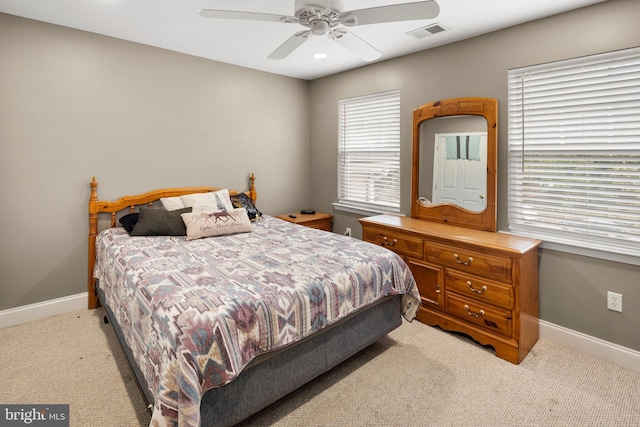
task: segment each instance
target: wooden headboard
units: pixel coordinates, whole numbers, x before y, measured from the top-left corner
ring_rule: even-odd
[[[110,213],[111,219],[110,226],[114,228],[117,224],[116,219],[118,213],[128,209],[130,213],[135,211],[136,207],[145,205],[151,207],[153,203],[165,197],[175,197],[189,194],[210,192],[219,190],[222,188],[212,187],[190,187],[170,188],[160,189],[133,196],[124,196],[114,201],[102,201],[98,199],[97,192],[98,184],[94,176],[90,184],[91,188],[91,193],[89,203],[89,225],[88,248],[88,308],[93,309],[99,307],[99,302],[96,290],[96,280],[93,276],[96,258],[96,237],[98,233],[98,222],[99,214],[104,213]],[[252,173],[249,179],[250,183],[249,190],[243,192],[255,203],[257,199],[257,192],[255,186],[255,175]],[[239,194],[238,191],[229,189],[229,195]]]

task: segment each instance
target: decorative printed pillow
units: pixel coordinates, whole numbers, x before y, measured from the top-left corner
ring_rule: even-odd
[[[232,210],[233,206],[230,199],[229,193],[227,189],[223,189],[215,192],[203,193],[199,193],[182,196],[180,197],[185,207],[192,207],[194,212],[211,212],[223,210]]]
[[[256,208],[251,199],[251,198],[244,193],[240,193],[230,196],[234,208],[246,208],[250,221],[257,221],[262,219],[262,213]]]
[[[252,232],[252,227],[247,212],[244,208],[205,212],[200,212],[186,213],[182,214],[182,218],[186,226],[186,240],[193,240],[205,237],[247,232]]]

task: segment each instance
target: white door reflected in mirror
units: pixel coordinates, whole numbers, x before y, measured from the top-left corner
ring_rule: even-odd
[[[434,154],[434,177],[431,203],[436,204],[443,204],[448,203],[457,205],[471,211],[479,212],[486,208],[486,199],[485,194],[486,190],[487,150],[487,132],[467,132],[465,133],[440,133],[435,135]]]

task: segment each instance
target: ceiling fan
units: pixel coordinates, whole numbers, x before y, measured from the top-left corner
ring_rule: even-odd
[[[295,16],[284,16],[271,14],[237,11],[203,9],[199,10],[200,15],[207,18],[245,20],[269,21],[290,24],[299,24],[309,29],[297,32],[289,38],[270,54],[268,58],[274,60],[284,59],[313,35],[325,35],[366,61],[373,61],[383,54],[364,40],[341,26],[351,27],[359,25],[365,25],[435,18],[439,13],[439,6],[434,0],[384,6],[348,11],[343,11],[341,0],[328,0],[326,6],[316,5],[320,0],[295,0]]]

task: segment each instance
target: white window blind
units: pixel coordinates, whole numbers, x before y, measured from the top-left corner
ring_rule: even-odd
[[[536,236],[548,241],[640,257],[640,48],[625,50],[509,71],[508,135],[509,157],[509,226],[512,231]]]
[[[370,211],[399,212],[400,204],[400,90],[386,92],[347,99],[339,101],[338,186],[338,204],[344,206],[358,208]]]

